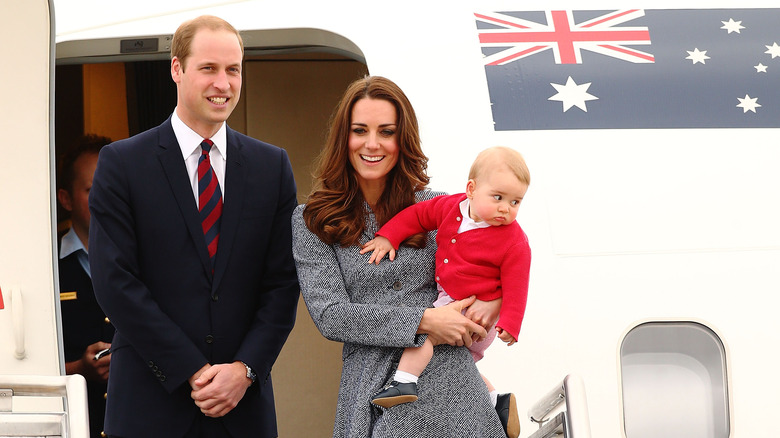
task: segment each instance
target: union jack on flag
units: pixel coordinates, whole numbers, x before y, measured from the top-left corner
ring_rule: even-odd
[[[502,65],[551,49],[557,64],[582,64],[581,50],[586,50],[634,63],[652,63],[656,60],[653,55],[627,46],[650,45],[651,41],[648,27],[617,27],[619,25],[644,16],[644,11],[640,9],[629,9],[610,12],[576,24],[572,11],[546,11],[546,23],[540,23],[500,13],[475,13],[476,20],[496,26],[491,29],[481,29],[479,33],[480,44],[484,47],[506,48],[484,58],[485,65]]]

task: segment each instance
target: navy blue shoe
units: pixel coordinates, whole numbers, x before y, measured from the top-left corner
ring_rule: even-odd
[[[497,398],[496,410],[505,432],[508,438],[518,438],[520,431],[519,415],[518,414],[515,395],[511,393],[504,394],[499,394]]]
[[[396,381],[392,381],[372,397],[371,402],[373,404],[385,408],[389,408],[399,404],[413,402],[418,399],[416,383],[400,383]]]

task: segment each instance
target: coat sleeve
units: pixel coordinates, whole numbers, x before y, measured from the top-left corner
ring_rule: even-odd
[[[502,293],[502,304],[499,319],[496,325],[507,331],[517,340],[524,316],[527,302],[531,256],[530,245],[521,230],[522,239],[516,244],[511,246],[504,256],[504,261],[501,265],[500,270]]]
[[[267,377],[295,323],[299,290],[291,246],[292,235],[291,220],[292,213],[297,204],[296,186],[289,158],[283,149],[279,149],[280,157],[279,163],[280,171],[278,202],[272,227],[268,232],[270,239],[265,260],[265,266],[257,268],[264,272],[261,286],[262,297],[253,321],[239,349],[236,358],[250,365],[260,378]]]
[[[336,253],[332,247],[324,243],[306,227],[302,216],[303,206],[299,206],[293,216],[293,250],[302,294],[315,325],[326,338],[339,342],[388,347],[413,347],[422,345],[427,336],[416,334],[425,308],[419,307],[392,306],[387,304],[357,303],[351,301],[343,280]]]
[[[123,338],[127,340],[145,361],[152,361],[149,366],[163,370],[166,377],[161,383],[168,392],[172,392],[191,377],[197,370],[208,362],[205,356],[173,320],[160,308],[146,284],[141,280],[138,258],[138,248],[135,231],[134,213],[131,207],[132,189],[129,183],[128,169],[124,167],[121,154],[111,144],[101,150],[89,197],[90,217],[89,255],[94,291],[99,303]]]

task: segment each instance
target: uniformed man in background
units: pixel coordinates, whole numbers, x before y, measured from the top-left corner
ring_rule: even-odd
[[[102,436],[105,411],[110,360],[109,348],[115,330],[98,304],[94,295],[88,259],[88,244],[90,217],[88,206],[88,198],[100,148],[112,141],[108,138],[95,135],[84,135],[63,156],[58,177],[59,187],[57,193],[58,200],[63,209],[70,213],[70,227],[60,240],[59,249],[59,279],[66,374],[82,374],[87,381],[90,425],[90,433],[93,438]]]

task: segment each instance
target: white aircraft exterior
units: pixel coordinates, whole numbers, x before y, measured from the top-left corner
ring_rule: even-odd
[[[523,437],[531,436],[539,427],[524,414],[570,374],[583,383],[587,433],[595,437],[750,437],[771,435],[780,386],[776,376],[780,330],[780,195],[780,118],[759,127],[683,127],[591,126],[539,128],[501,126],[495,111],[497,92],[488,81],[488,44],[480,45],[480,15],[532,11],[599,11],[716,9],[723,18],[713,24],[722,34],[750,37],[751,24],[731,11],[777,6],[767,1],[649,1],[617,5],[599,0],[446,2],[290,2],[189,0],[185,2],[70,0],[39,0],[5,5],[19,20],[7,20],[2,30],[5,66],[0,75],[7,89],[0,115],[5,140],[0,144],[0,289],[0,374],[57,375],[64,373],[58,324],[54,180],[54,65],[127,62],[137,59],[167,59],[166,42],[181,21],[203,14],[222,16],[244,33],[248,57],[293,56],[315,52],[343,58],[400,84],[416,109],[433,188],[453,193],[464,191],[470,164],[479,151],[492,145],[508,145],[524,154],[533,179],[517,219],[529,237],[533,254],[527,310],[518,343],[510,348],[496,341],[478,367],[500,390],[517,394]],[[338,382],[339,346],[317,337],[303,306],[287,349],[298,356],[276,376],[279,408],[280,436],[329,436]],[[780,22],[757,53],[751,81],[767,81],[775,95],[752,95],[751,84],[731,99],[735,116],[757,117],[780,103],[780,99]],[[596,77],[571,76],[547,80],[549,98],[538,106],[581,118],[610,103],[595,90],[610,88]],[[288,406],[301,394],[313,391],[320,395],[321,422],[305,430]],[[694,67],[717,64],[720,53],[704,37],[680,51],[679,58]],[[299,200],[305,203],[309,166],[319,145],[289,149],[300,188]],[[155,50],[120,53],[119,40],[158,42]],[[625,44],[626,52],[661,56],[655,40],[648,45]],[[286,125],[286,130],[311,129],[315,138],[324,130],[328,112],[317,126]],[[331,386],[312,388],[315,383],[302,377],[315,370]],[[672,94],[655,97],[674,107],[682,97]],[[546,56],[554,70],[553,49],[512,62]],[[523,80],[550,73],[528,67]],[[341,90],[335,90],[322,106],[331,110]],[[252,99],[251,81],[246,78],[243,99]],[[676,85],[677,75],[654,79]],[[244,120],[264,117],[245,109]],[[590,51],[582,65],[604,53]],[[294,94],[300,82],[278,92]],[[509,13],[523,23],[539,22]],[[265,94],[253,96],[262,105]]]

